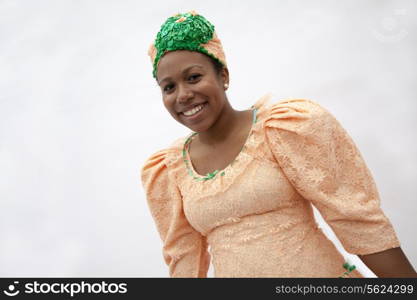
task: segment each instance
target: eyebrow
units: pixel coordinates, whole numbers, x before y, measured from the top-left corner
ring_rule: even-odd
[[[203,66],[198,64],[193,64],[195,65],[192,65],[186,68],[182,71],[182,74],[186,73],[188,70],[194,67],[203,68]],[[159,86],[163,81],[169,80],[167,79],[171,79],[171,77],[166,77],[164,78],[158,82]]]

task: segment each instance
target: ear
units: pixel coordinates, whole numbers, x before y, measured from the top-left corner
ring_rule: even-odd
[[[224,69],[223,67],[220,73],[220,77],[222,82],[220,83],[223,85],[227,83],[228,85],[229,83],[229,73],[228,68],[224,67]]]

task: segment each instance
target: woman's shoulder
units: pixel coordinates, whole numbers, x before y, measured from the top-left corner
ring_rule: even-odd
[[[277,127],[290,125],[295,126],[305,126],[309,124],[326,121],[326,117],[331,117],[331,113],[321,104],[311,99],[301,98],[275,99],[270,92],[258,100],[252,107],[257,108],[257,117],[261,122],[263,126],[261,127]]]
[[[151,168],[156,169],[161,166],[167,167],[179,158],[179,154],[181,154],[183,144],[186,137],[180,137],[172,141],[168,146],[155,151],[149,156],[146,158],[144,163],[142,167],[142,171]]]
[[[306,114],[311,114],[328,112],[326,108],[321,104],[311,99],[305,98],[294,98],[278,99],[274,97],[272,93],[268,93],[260,98],[256,102],[252,107],[257,109],[259,115],[268,116],[274,114],[282,114],[286,112],[298,112]]]

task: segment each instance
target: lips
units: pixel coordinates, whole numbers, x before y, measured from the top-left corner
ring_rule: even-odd
[[[189,106],[183,109],[178,113],[180,114],[184,114],[182,113],[190,110],[198,106],[203,104],[203,105],[207,103],[208,102],[204,102],[202,103],[197,103]]]
[[[201,104],[204,106],[196,113],[190,116],[187,116],[182,113],[182,112],[180,113],[181,117],[189,121],[194,121],[200,118],[205,111],[208,104],[207,102]]]
[[[185,113],[184,112],[191,110],[196,107],[197,107],[201,105],[205,106],[208,103],[206,102],[202,102],[204,103],[200,103],[192,105],[184,109],[179,112],[180,115],[187,116],[183,114]]]

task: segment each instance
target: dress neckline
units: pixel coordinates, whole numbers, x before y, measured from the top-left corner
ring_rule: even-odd
[[[223,177],[227,171],[231,168],[233,163],[240,158],[241,154],[246,147],[248,143],[248,141],[251,137],[254,129],[254,125],[257,121],[257,113],[258,109],[253,105],[251,106],[252,114],[252,122],[250,130],[246,139],[240,151],[230,164],[229,163],[226,167],[221,170],[215,170],[210,173],[209,171],[206,175],[202,175],[196,172],[192,163],[191,158],[189,152],[189,146],[191,141],[194,136],[198,134],[197,132],[192,132],[187,138],[184,143],[182,152],[183,156],[183,160],[187,169],[189,175],[197,181],[204,181],[209,180],[215,178],[218,173]]]

